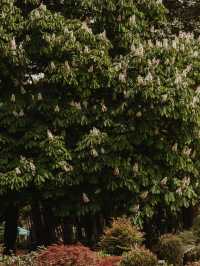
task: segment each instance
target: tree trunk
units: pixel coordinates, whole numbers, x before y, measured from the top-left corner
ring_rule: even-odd
[[[84,243],[84,237],[83,230],[82,217],[78,217],[76,220],[76,240],[79,242]]]
[[[73,219],[69,217],[65,217],[64,219],[63,226],[63,240],[64,244],[70,244],[74,243],[74,239],[73,224]]]
[[[5,221],[4,240],[4,255],[10,255],[16,252],[16,248],[17,232],[17,226],[19,215],[19,211],[18,207],[14,204],[10,204],[6,210],[5,215]]]
[[[97,234],[96,221],[95,217],[88,214],[89,215],[86,215],[84,220],[85,222],[85,226],[84,224],[85,229],[87,242],[90,247],[93,247],[95,245]]]
[[[51,207],[46,204],[41,205],[39,201],[35,200],[32,204],[31,206],[32,212],[33,229],[32,231],[33,247],[41,246],[42,245],[46,246],[57,242],[56,231],[56,226],[54,216]]]
[[[197,214],[197,207],[192,206],[188,208],[184,208],[183,211],[183,228],[186,229],[186,230],[191,228],[193,224],[195,218]]]
[[[45,228],[44,228],[46,236],[45,238],[46,242],[45,244],[48,245],[56,243],[58,240],[56,236],[56,224],[55,219],[51,206],[45,205],[43,207],[44,225]]]
[[[31,205],[31,213],[32,223],[31,238],[33,248],[35,248],[37,247],[45,244],[44,227],[40,205],[38,201],[34,201]]]
[[[99,235],[100,237],[103,233],[105,225],[105,221],[103,216],[100,212],[100,214],[97,214],[96,217],[97,229],[97,233],[99,239]]]

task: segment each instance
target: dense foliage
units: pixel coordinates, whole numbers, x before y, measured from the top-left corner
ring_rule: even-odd
[[[101,249],[105,252],[109,254],[117,255],[121,255],[125,251],[129,251],[133,246],[137,245],[141,245],[143,241],[143,234],[134,226],[133,225],[130,220],[123,218],[119,218],[115,220],[113,220],[111,227],[106,228],[99,244]]]
[[[118,266],[121,259],[121,257],[112,257],[110,256],[106,257],[102,257],[97,253],[81,245],[72,245],[68,246],[60,245],[52,245],[46,249],[39,251],[30,253],[25,255],[9,257],[4,257],[2,262],[4,266],[28,266],[26,265],[35,266],[80,266]]]
[[[62,1],[40,2],[36,0],[22,1],[0,0],[0,176],[0,190],[3,201],[2,208],[9,212],[10,205],[15,204],[13,208],[38,202],[39,210],[48,210],[49,218],[53,215],[59,218],[52,227],[59,222],[60,217],[73,219],[72,224],[87,216],[101,215],[107,221],[111,217],[126,213],[134,216],[134,222],[140,225],[146,220],[158,215],[162,209],[161,217],[166,220],[168,216],[197,203],[199,190],[199,117],[200,113],[199,102],[200,91],[199,60],[200,47],[199,42],[192,34],[181,33],[176,36],[172,35],[167,16],[167,11],[161,1],[151,0],[144,0]]]
[[[130,251],[129,252],[124,254],[121,261],[120,266],[139,266],[137,265],[144,266],[154,266],[158,264],[158,261],[155,255],[148,250],[144,248],[139,247],[141,248],[135,247],[137,248],[134,248]]]
[[[159,246],[158,253],[160,258],[166,261],[171,264],[176,265],[174,266],[179,266],[183,265],[183,261],[184,251],[183,246],[181,240],[178,236],[171,234],[162,235],[159,241]]]

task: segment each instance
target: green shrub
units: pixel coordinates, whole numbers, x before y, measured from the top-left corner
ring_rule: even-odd
[[[197,240],[196,236],[192,230],[186,230],[182,232],[177,236],[181,239],[183,245],[186,246],[195,246],[197,241]]]
[[[167,263],[170,263],[174,265],[175,266],[179,266],[183,265],[183,258],[184,254],[183,249],[183,245],[181,239],[176,235],[171,234],[167,234],[160,237],[158,248],[158,254],[161,259],[166,260]]]
[[[153,253],[146,249],[142,247],[134,247],[136,248],[132,248],[128,253],[126,253],[122,256],[122,260],[120,264],[120,266],[154,266],[158,264],[158,262],[157,258]]]
[[[0,266],[32,266],[38,266],[37,259],[37,254],[36,252],[32,252],[26,255],[20,256],[7,256],[3,257],[1,261],[0,262]]]
[[[105,229],[104,234],[101,239],[99,244],[102,250],[107,253],[109,254],[116,255],[121,255],[124,251],[128,251],[132,248],[131,247],[137,244],[141,244],[143,240],[143,234],[131,223],[130,219],[122,218],[117,218],[112,221],[111,227]]]
[[[185,253],[184,258],[184,262],[186,263],[191,262],[200,261],[200,246],[197,246],[191,249],[187,252]]]

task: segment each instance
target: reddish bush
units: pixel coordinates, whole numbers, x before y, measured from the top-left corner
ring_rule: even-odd
[[[55,266],[89,266],[118,266],[121,258],[119,257],[103,257],[105,258],[100,257],[97,253],[92,251],[88,248],[81,245],[71,245],[67,246],[61,245],[51,245],[53,246],[49,246],[46,250],[40,252],[37,258],[38,259],[37,264],[39,266],[50,266],[48,265]]]
[[[93,252],[89,249],[81,245],[72,245],[68,246],[60,245],[53,245],[49,247],[46,250],[41,252],[38,257],[38,266],[50,266],[48,265],[55,266],[72,266],[70,265],[77,266],[97,266],[100,262],[100,258],[95,254],[97,253]]]

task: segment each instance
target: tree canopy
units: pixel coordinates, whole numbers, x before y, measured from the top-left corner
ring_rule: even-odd
[[[168,19],[167,10],[159,0],[137,0],[66,1],[54,2],[0,0],[0,7],[0,173],[0,189],[2,197],[19,202],[34,202],[35,196],[40,200],[48,200],[58,215],[79,217],[86,214],[102,213],[109,217],[125,213],[133,215],[137,224],[154,215],[161,206],[166,214],[177,212],[198,202],[199,184],[199,117],[200,113],[199,102],[200,92],[199,59],[200,48],[199,40],[190,33],[174,34]]]

